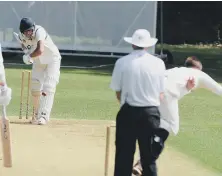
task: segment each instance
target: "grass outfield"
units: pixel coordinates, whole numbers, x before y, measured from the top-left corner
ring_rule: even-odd
[[[180,103],[181,127],[180,134],[176,137],[171,137],[168,143],[172,145],[187,154],[198,159],[208,167],[217,171],[222,172],[222,152],[221,148],[222,144],[222,110],[221,112],[222,99],[208,91],[202,90],[198,90],[198,91],[185,97]],[[110,78],[110,74],[100,74],[95,72],[74,70],[73,71],[67,70],[62,70],[60,82],[57,88],[54,107],[52,114],[52,118],[75,119],[89,119],[114,120],[118,109],[118,104],[113,93],[109,88]],[[8,69],[7,67],[6,72],[8,84],[13,90],[13,99],[7,109],[7,114],[10,116],[18,116],[19,112],[20,91],[21,79],[21,69]]]
[[[86,71],[70,71],[64,70],[61,74],[60,80],[55,97],[54,105],[52,114],[52,118],[61,118],[66,119],[70,118],[77,119],[99,119],[103,120],[108,119],[114,119],[115,114],[118,109],[118,104],[115,99],[114,95],[109,88],[110,76],[100,76],[90,73]],[[22,70],[18,69],[6,69],[6,73],[8,85],[13,89],[13,98],[10,105],[7,109],[9,116],[18,116],[19,112],[21,83],[21,74]],[[24,94],[27,95],[27,91],[25,90]]]

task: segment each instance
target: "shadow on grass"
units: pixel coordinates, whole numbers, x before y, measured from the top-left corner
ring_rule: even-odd
[[[20,121],[22,122],[18,121],[12,121],[14,120],[10,121],[10,124],[23,125],[35,125],[30,122],[28,122]]]
[[[109,76],[112,74],[113,68],[115,63],[118,58],[98,57],[73,56],[73,57],[68,56],[64,56],[62,57],[61,66],[62,64],[61,71],[63,73],[69,73],[73,72],[77,74],[89,74],[105,76]],[[5,55],[4,59],[5,63],[4,61],[5,68],[29,70],[33,69],[31,65],[23,65],[22,56],[21,54],[14,54],[8,53],[8,55]],[[75,68],[70,68],[70,66],[72,66]]]
[[[98,68],[92,69],[88,68],[88,69],[66,68],[61,68],[61,73],[67,73],[82,74],[86,74],[102,76],[111,76],[113,70],[113,66],[110,66],[106,68]],[[6,63],[5,68],[10,69],[17,69],[22,71],[23,70],[29,70],[33,69],[29,66],[13,65],[7,65]]]
[[[204,70],[204,71],[210,75],[219,82],[222,82],[222,70],[222,56],[222,50],[213,48],[202,49],[198,49],[190,47],[179,48],[176,46],[170,46],[166,48],[164,48],[169,50],[172,54],[174,59],[174,63],[178,66],[183,66],[185,59],[190,56],[195,56],[199,58],[203,64]],[[115,63],[118,58],[93,57],[86,57],[80,56],[66,57],[66,56],[62,58],[62,65],[65,66],[70,66],[74,65],[76,67],[74,68],[61,68],[61,72],[64,73],[72,73],[72,72],[76,74],[88,74],[102,76],[111,76],[113,69]],[[8,57],[4,58],[6,62],[5,65],[6,68],[20,69],[31,70],[31,66],[29,65],[30,66],[23,65],[25,66],[17,65],[7,65],[7,62],[12,63],[17,63],[22,64],[22,56],[20,55],[9,55]],[[105,67],[93,68],[88,68],[96,65],[98,66],[105,65],[109,65]],[[82,68],[84,67],[89,67],[87,68]]]

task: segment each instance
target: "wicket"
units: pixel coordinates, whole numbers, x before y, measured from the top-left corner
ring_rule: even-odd
[[[104,169],[105,173],[104,172],[105,176],[108,176],[109,160],[110,148],[110,142],[111,128],[116,127],[117,126],[107,126],[106,131],[106,142],[105,157],[105,171]]]
[[[21,86],[20,104],[20,110],[19,119],[22,119],[23,115],[23,109],[25,113],[26,120],[27,119],[29,118],[29,112],[31,104],[30,101],[30,89],[31,75],[31,71],[22,71]],[[25,101],[24,99],[25,97],[26,94],[26,106],[25,111],[23,107],[23,105]],[[31,108],[32,112],[32,119],[34,116],[34,108],[35,107]],[[27,89],[27,94],[24,93],[25,89],[26,87]],[[27,80],[27,85],[25,85],[25,80]]]

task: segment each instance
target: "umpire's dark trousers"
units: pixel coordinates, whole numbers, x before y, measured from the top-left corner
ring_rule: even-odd
[[[143,170],[143,176],[157,176],[156,160],[161,152],[163,148],[161,141],[162,139],[156,136],[156,131],[158,130],[160,123],[160,115],[158,107],[133,107],[128,104],[124,104],[121,108],[117,115],[116,122],[116,146],[115,161],[114,176],[131,176],[132,174],[133,160],[134,162],[134,155],[136,147],[136,140],[138,140],[139,147],[141,159],[141,162]]]

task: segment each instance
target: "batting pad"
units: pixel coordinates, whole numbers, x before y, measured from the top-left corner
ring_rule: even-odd
[[[58,83],[56,77],[54,77],[46,76],[46,77],[43,84],[43,92],[47,94],[49,92],[55,92],[57,84]]]
[[[38,119],[42,117],[46,119],[48,122],[50,117],[52,106],[53,106],[54,98],[54,94],[56,93],[52,92],[47,92],[49,93],[45,93],[44,95],[41,95],[40,100],[39,110],[38,115]]]
[[[57,81],[56,81],[55,77],[51,77],[47,76],[46,77],[44,81],[42,95],[41,94],[39,105],[38,118],[42,117],[49,121],[50,116],[52,107],[53,106],[55,90],[56,90]]]

